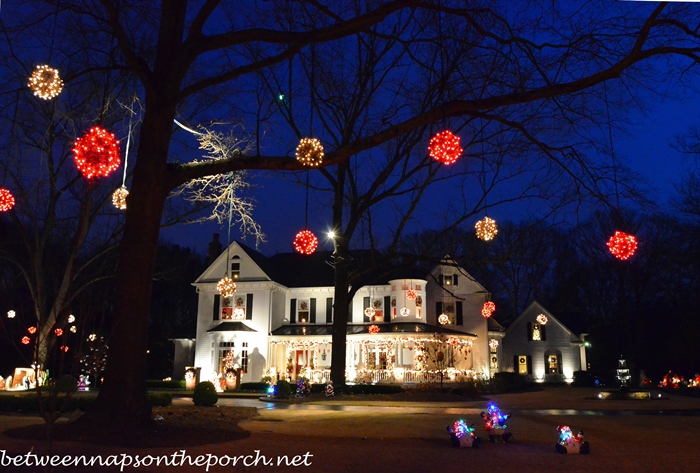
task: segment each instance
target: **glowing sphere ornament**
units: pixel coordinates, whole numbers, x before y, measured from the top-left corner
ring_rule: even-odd
[[[374,308],[370,307],[367,307],[364,311],[365,316],[370,318],[374,316],[376,312]]]
[[[306,255],[310,255],[314,253],[317,248],[318,244],[318,239],[311,231],[307,230],[303,230],[296,235],[294,242],[294,247],[296,251],[302,254]]]
[[[415,290],[411,289],[409,289],[406,293],[406,299],[409,300],[416,300],[417,294]]]
[[[9,310],[7,313],[7,317],[11,319],[15,317],[16,316],[16,312],[13,310]]]
[[[633,256],[637,248],[637,240],[634,235],[619,231],[616,231],[614,235],[608,240],[607,245],[612,255],[621,260],[626,260]]]
[[[378,326],[376,325],[370,325],[368,329],[368,332],[371,334],[375,334],[379,333],[380,330]]]
[[[230,277],[226,276],[220,280],[217,284],[217,289],[222,297],[230,297],[235,293],[236,289],[236,283]]]
[[[67,353],[69,351],[69,347],[64,345],[60,347],[60,350],[65,353]]]
[[[70,314],[67,320],[68,323],[72,323],[75,322],[76,319],[74,315],[72,314]]]
[[[475,226],[476,232],[476,236],[480,239],[484,241],[490,241],[495,237],[498,232],[497,226],[495,221],[487,216],[485,216],[482,220],[478,221]]]
[[[489,346],[491,349],[491,350],[495,351],[499,345],[499,344],[498,340],[494,339],[491,339],[489,342]]]
[[[30,342],[30,338],[28,336],[24,336],[21,340],[21,343],[25,345],[28,345]]]
[[[296,157],[298,161],[307,166],[315,167],[322,164],[324,153],[323,147],[320,141],[314,138],[303,138],[297,147],[296,152]]]
[[[9,190],[4,188],[0,188],[0,212],[9,211],[15,204],[15,199]]]
[[[438,321],[441,325],[445,325],[449,323],[450,321],[448,316],[447,315],[443,313],[438,317]]]
[[[537,323],[541,325],[545,325],[547,323],[548,319],[545,314],[539,314],[536,318]]]
[[[60,328],[58,328],[54,330],[55,335],[58,337],[62,336],[63,334],[63,330]]]
[[[77,168],[86,179],[91,179],[94,177],[106,177],[118,168],[120,164],[120,152],[119,143],[113,134],[101,127],[95,126],[89,130],[89,132],[76,140],[73,148],[74,158]]]
[[[28,333],[32,334],[36,333],[37,329],[35,326],[30,326],[28,329]]]
[[[460,138],[447,129],[438,133],[430,140],[429,149],[429,153],[430,157],[444,164],[449,165],[454,163],[463,154],[463,149],[460,145]]]
[[[126,199],[129,193],[126,187],[122,186],[115,190],[112,195],[112,202],[115,208],[120,210],[124,210],[127,208],[126,203]]]
[[[74,325],[70,327],[71,334],[72,333],[77,333],[77,327]]]
[[[93,341],[95,341],[97,337],[96,334],[91,334],[88,336],[88,340],[92,342]]]
[[[59,75],[58,70],[54,69],[47,65],[41,65],[37,67],[29,78],[28,86],[32,89],[34,95],[45,100],[51,99],[59,95],[63,87],[63,82]]]
[[[483,317],[487,318],[491,317],[491,316],[496,309],[496,307],[495,303],[491,301],[488,301],[484,303],[484,304],[481,312]]]

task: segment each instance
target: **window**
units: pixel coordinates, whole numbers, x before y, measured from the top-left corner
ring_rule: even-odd
[[[528,360],[529,357],[525,355],[519,355],[521,356],[516,356],[516,369],[517,373],[526,375],[530,372]]]
[[[309,300],[300,300],[298,304],[297,319],[299,323],[309,323]]]
[[[539,324],[535,323],[536,324],[533,324],[532,336],[532,340],[534,341],[538,341],[542,340],[541,332]]]
[[[234,354],[234,342],[219,342],[218,357],[218,364],[217,362],[218,369],[217,373],[221,373],[222,374],[226,372],[226,360],[227,356],[232,359],[235,359]]]
[[[440,275],[439,278],[439,282],[443,287],[450,286],[454,286],[458,285],[458,275],[454,274],[456,275]]]
[[[230,265],[231,275],[230,277],[234,280],[238,280],[240,276],[240,256],[236,255],[234,255],[231,259]]]
[[[249,359],[248,354],[248,342],[242,342],[241,361],[241,372],[243,373],[247,373],[248,369],[248,363]]]
[[[443,277],[444,285],[445,286],[449,286],[453,285],[453,279],[451,275],[447,275]]]
[[[545,325],[537,323],[527,323],[528,331],[528,340],[533,341],[546,341],[546,329]]]
[[[548,358],[548,372],[551,374],[555,374],[559,372],[558,367],[558,359],[556,355],[549,355]]]

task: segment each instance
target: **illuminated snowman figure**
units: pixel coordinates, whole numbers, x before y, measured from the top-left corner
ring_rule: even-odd
[[[559,434],[559,440],[555,447],[555,451],[564,454],[576,454],[574,453],[586,454],[590,453],[589,443],[583,440],[583,431],[581,431],[575,436],[572,434],[571,429],[567,426],[563,425],[557,427],[557,431]]]

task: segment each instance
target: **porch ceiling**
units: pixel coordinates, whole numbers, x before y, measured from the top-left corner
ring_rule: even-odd
[[[258,332],[243,323],[238,321],[235,322],[229,321],[226,322],[223,322],[211,329],[207,330],[207,332],[237,331],[240,332]]]
[[[379,328],[378,334],[401,333],[407,334],[412,333],[438,333],[447,335],[477,337],[476,334],[454,330],[449,328],[421,323],[399,322],[395,323],[376,324]],[[332,325],[314,325],[298,324],[296,325],[284,325],[272,331],[272,336],[303,336],[326,335],[332,335]],[[348,324],[346,333],[349,335],[369,334],[369,330],[370,324]]]

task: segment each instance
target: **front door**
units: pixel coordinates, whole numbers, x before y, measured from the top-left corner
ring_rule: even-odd
[[[302,367],[306,366],[306,351],[304,350],[296,350],[296,355],[295,374],[295,378],[298,379]]]

